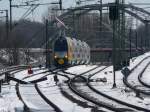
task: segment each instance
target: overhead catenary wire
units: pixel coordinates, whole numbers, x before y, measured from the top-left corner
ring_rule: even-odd
[[[20,20],[24,18],[27,13],[32,9],[32,6],[29,8],[28,9],[21,17]]]
[[[22,16],[20,20],[23,19],[24,19],[34,11],[38,6],[38,5],[34,6],[35,7],[31,6]]]
[[[35,2],[40,0],[27,0],[24,2],[22,3],[30,3]]]
[[[18,5],[12,5],[12,7],[20,8],[21,7],[30,6],[30,8],[23,14],[19,20],[20,20],[24,19],[32,13],[38,6],[43,5],[55,4],[59,4],[57,3],[45,3],[41,4],[37,3],[39,4],[32,4]],[[31,42],[34,42],[38,34],[44,30],[43,26],[41,29],[39,29],[31,38],[33,39],[25,46],[28,47],[33,43]],[[32,0],[32,2],[35,1],[39,1],[37,0]],[[17,27],[16,26],[14,27],[13,28],[13,29]],[[17,26],[19,25],[18,23]]]
[[[32,13],[39,5],[40,4],[38,4],[34,5],[30,6],[30,7],[21,17],[18,21],[24,19]],[[32,37],[36,36],[34,37],[36,37],[38,33],[39,34],[42,30],[43,32],[43,27],[40,29],[31,37],[32,39],[29,44],[28,43],[26,47],[30,46],[30,45],[33,41],[34,40],[36,39]],[[22,23],[17,24],[15,27],[13,27],[11,31],[11,33],[14,29],[15,31],[15,28],[16,28]],[[33,6],[34,6],[34,7],[33,8]]]
[[[22,7],[26,7],[38,5],[41,6],[42,5],[46,5],[57,4],[59,3],[39,3],[35,4],[25,4],[21,5],[23,4],[17,5],[11,5],[14,7],[18,8]]]
[[[150,5],[150,3],[135,3],[129,2],[130,4],[135,5]]]

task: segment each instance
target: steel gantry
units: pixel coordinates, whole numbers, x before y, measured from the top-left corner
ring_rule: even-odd
[[[119,43],[122,43],[117,45],[117,50],[119,49],[121,53],[121,55],[124,55],[126,53],[122,50],[128,48],[125,46],[129,45],[132,47],[136,48],[138,50],[140,49],[138,45],[137,47],[137,40],[136,38],[136,43],[129,41],[129,35],[127,35],[129,32],[129,28],[127,33],[126,28],[126,15],[132,16],[134,18],[140,21],[145,25],[145,32],[146,36],[143,44],[145,46],[143,47],[142,45],[142,49],[145,48],[143,49],[147,48],[148,50],[150,43],[149,45],[150,40],[147,36],[148,36],[148,28],[150,20],[150,12],[147,11],[142,8],[137,7],[131,4],[126,4],[125,5],[124,0],[118,0],[121,1],[118,5],[119,10],[120,12],[119,19],[116,23],[116,28],[117,28],[115,32],[114,32],[116,40],[117,38]],[[77,20],[82,16],[92,11],[98,11],[100,12],[99,25],[99,33],[101,38],[102,26],[102,24],[106,28],[111,32],[113,32],[113,28],[111,24],[107,23],[103,20],[101,12],[103,13],[102,9],[103,10],[108,10],[109,7],[113,5],[114,4],[108,3],[104,4],[100,3],[101,4],[96,4],[81,6],[73,8],[67,9],[66,12],[65,12],[58,17],[61,20],[67,24],[70,24],[68,23],[67,22],[68,17],[69,19],[72,18],[71,24],[73,24],[73,31],[76,32],[77,28],[76,30],[75,20]],[[50,23],[55,23],[56,21],[54,20]],[[88,40],[86,37],[87,41],[88,41],[89,37]]]
[[[127,4],[122,3],[118,4],[119,6],[119,10],[120,10],[129,15],[135,18],[140,21],[144,24],[145,24],[145,28],[146,26],[145,30],[148,26],[150,21],[150,12],[147,11],[143,9],[132,5],[133,4]],[[89,12],[94,10],[98,10],[99,11],[100,9],[104,10],[102,9],[107,8],[111,6],[113,4],[108,3],[106,4],[100,4],[102,5],[97,4],[87,5],[74,8],[70,9],[67,9],[69,10],[58,17],[62,20],[65,20],[66,19],[71,17],[69,16],[73,13],[74,14],[73,18],[76,19],[80,16],[81,16]],[[148,43],[147,44],[145,43],[145,48],[150,44]],[[109,25],[106,26],[109,27],[107,26],[111,27],[108,29],[112,30],[112,27]],[[132,43],[131,44],[133,46],[137,46]],[[106,23],[101,23],[104,25],[106,25]],[[127,41],[125,42],[129,44],[129,42]],[[145,41],[145,42],[149,42],[150,41]],[[55,21],[56,20],[52,21],[55,22]],[[146,39],[148,39],[147,37]]]
[[[119,4],[119,8],[120,10],[124,10],[125,12],[126,13],[134,17],[139,20],[143,23],[145,24],[146,23],[150,21],[150,12],[147,11],[141,8],[134,6],[131,4]],[[69,15],[80,10],[80,13],[77,14],[84,14],[92,10],[100,10],[100,7],[102,7],[102,8],[111,6],[113,4],[106,3],[108,4],[101,4],[103,5],[96,4],[83,6],[74,8],[75,9],[68,9],[68,11],[59,16],[61,17],[58,17],[62,19],[62,20],[66,18],[67,16],[68,15]]]

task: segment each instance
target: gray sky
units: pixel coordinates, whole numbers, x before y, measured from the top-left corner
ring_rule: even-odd
[[[27,18],[32,19],[30,20],[41,21],[42,16],[47,10],[47,8],[51,5],[46,5],[48,6],[40,6],[37,8],[36,9],[33,14],[32,12]],[[27,8],[23,7],[25,8],[13,8],[13,20],[19,20],[22,16],[27,10],[29,8],[25,7]],[[63,8],[67,8],[76,6],[75,1],[79,1],[77,0],[62,0],[63,2]],[[9,9],[9,0],[1,0],[0,3],[0,10],[3,9],[1,10],[5,9]],[[126,3],[136,3],[134,2],[139,3],[150,3],[150,0],[125,0]],[[14,5],[18,4],[22,4],[22,2],[27,1],[33,1],[31,0],[12,0],[12,4]],[[46,3],[55,2],[60,1],[58,0],[39,0],[40,2],[40,3]],[[103,3],[113,2],[115,0],[103,0]],[[98,2],[95,2],[99,0],[92,0],[95,1],[91,3],[96,3]],[[149,7],[150,5],[148,6],[138,6],[141,7]],[[2,16],[5,15],[0,13],[1,14],[0,16]],[[39,3],[38,1],[34,3]],[[85,4],[84,2],[83,4]]]

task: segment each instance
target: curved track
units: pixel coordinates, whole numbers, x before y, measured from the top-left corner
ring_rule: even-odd
[[[45,76],[46,75],[42,73],[46,73],[49,71],[45,71],[43,72],[37,73],[32,76],[24,77],[23,80],[27,80],[29,79],[31,83],[27,84],[22,84],[24,85],[17,83],[16,86],[17,94],[18,96],[24,104],[25,106],[24,110],[27,111],[34,111],[47,112],[51,111],[52,112],[63,112],[60,109],[49,100],[45,97],[43,97],[43,95],[38,89],[36,84],[31,84],[34,83],[38,82],[38,81],[40,78]],[[38,77],[38,79],[31,80],[30,78],[35,76],[36,78],[39,74],[40,75],[42,76]]]
[[[111,96],[104,93],[99,90],[95,89],[95,87],[93,87],[93,86],[90,82],[91,78],[98,73],[93,73],[95,74],[90,75],[87,80],[87,86],[95,92],[100,95],[108,99],[106,101],[108,100],[116,102],[119,104],[121,104],[132,110],[136,111],[134,112],[139,111],[150,111],[149,109],[144,108],[128,103],[124,102],[121,100],[119,100]]]
[[[46,112],[51,111],[51,112],[55,111],[58,112],[62,112],[62,110],[56,105],[52,102],[51,102],[49,98],[47,98],[43,92],[37,84],[43,78],[47,77],[48,75],[52,75],[48,72],[50,71],[53,74],[57,74],[67,78],[66,82],[67,82],[69,87],[71,90],[72,91],[79,96],[95,105],[105,109],[106,110],[99,110],[102,111],[113,111],[117,112],[130,111],[135,111],[133,112],[142,111],[150,111],[150,110],[123,102],[105,94],[97,90],[90,85],[91,77],[107,68],[108,67],[102,67],[96,66],[98,67],[94,67],[91,69],[79,74],[70,73],[63,70],[62,71],[53,69],[52,70],[48,70],[34,74],[34,75],[26,77],[23,79],[27,82],[31,82],[26,85],[16,84],[16,86],[17,94],[24,104],[25,106],[25,110],[28,111],[37,111]],[[146,57],[134,67],[131,69],[131,73],[143,63],[145,63],[149,57]],[[142,72],[144,72],[149,63],[147,63],[145,69],[140,72],[142,75]],[[19,70],[17,70],[13,73],[18,72],[19,72]],[[33,77],[37,77],[36,79]],[[128,77],[127,75],[126,78]],[[125,83],[125,78],[124,81]],[[34,83],[36,84],[31,84]]]
[[[148,69],[149,71],[150,63],[148,64],[147,65],[143,70],[141,73],[140,75],[139,73],[138,79],[140,83],[144,86],[148,88],[150,88],[150,84],[145,82],[142,77],[143,77],[144,74]]]
[[[123,80],[125,84],[126,85],[128,85],[126,86],[132,89],[137,93],[141,93],[146,95],[150,95],[150,89],[144,86],[143,85],[140,80],[141,75],[144,73],[145,69],[149,66],[150,62],[149,63],[150,58],[149,56],[145,58],[141,61],[134,67],[131,69],[131,73],[129,74],[130,75],[124,76]]]
[[[54,68],[52,69],[33,74],[30,76],[28,76],[22,79],[27,82],[28,82],[32,83],[27,85],[22,85],[18,84],[18,90],[20,94],[19,95],[20,99],[22,99],[22,101],[24,104],[26,108],[24,109],[32,111],[33,110],[44,112],[43,111],[49,112],[50,111],[62,112],[62,110],[56,105],[46,96],[45,97],[45,92],[41,91],[40,86],[39,87],[37,83],[38,83],[48,78],[46,77],[53,74],[51,73],[58,73],[56,72],[61,71],[67,68],[62,69],[56,68]],[[29,90],[31,93],[31,94],[28,92]],[[30,106],[30,102],[31,104],[33,106]],[[32,108],[33,107],[35,108]]]
[[[69,86],[71,89],[73,91],[81,97],[101,107],[103,107],[113,111],[121,112],[126,111],[134,111],[136,112],[137,110],[144,111],[150,111],[150,110],[140,107],[136,106],[123,102],[111,97],[106,95],[107,94],[100,93],[102,92],[95,90],[97,89],[94,89],[90,86],[89,81],[90,78],[88,78],[88,81],[84,75],[84,77],[82,76],[83,74],[82,75],[78,75],[71,79],[70,83],[69,81]],[[105,67],[100,70],[96,71],[96,72],[91,74],[90,77],[91,77],[96,74],[100,72],[106,68],[108,67]],[[77,82],[77,79],[81,80],[82,79],[81,83]],[[99,100],[100,99],[102,100]]]
[[[70,102],[70,98],[68,101],[68,97],[66,100],[66,97],[62,95],[62,89],[60,89],[62,85],[64,87],[64,86],[66,87],[67,85],[66,84],[70,79],[71,76],[74,76],[72,75],[69,76],[62,73],[62,71],[56,72],[52,71],[53,74],[51,76],[52,78],[54,74],[60,75],[58,76],[60,77],[64,77],[61,79],[59,79],[63,81],[63,83],[61,83],[61,85],[55,85],[53,82],[52,84],[50,83],[49,87],[51,84],[51,88],[47,89],[47,85],[45,89],[45,87],[42,87],[42,82],[40,83],[38,83],[38,87],[39,89],[44,95],[46,97],[55,103],[55,105],[56,105],[61,108],[61,110],[65,112],[68,111],[66,112],[70,111],[69,112],[74,110],[76,112],[80,112],[76,110],[79,110],[83,112],[86,112],[85,108],[81,108],[83,107],[81,106],[76,105],[76,107],[73,106],[75,106],[75,102],[72,102],[72,99]],[[53,95],[52,91],[54,91],[54,89],[56,93],[54,93],[58,95],[56,96],[57,95]],[[64,104],[63,104],[59,102],[63,102],[60,100],[65,100]],[[72,94],[72,92],[70,93],[69,91],[69,94]],[[53,96],[57,98],[54,99]],[[63,105],[67,107],[62,107]],[[68,107],[66,106],[67,104],[68,106]],[[72,109],[72,110],[69,109],[73,108]],[[76,108],[75,110],[73,109]]]

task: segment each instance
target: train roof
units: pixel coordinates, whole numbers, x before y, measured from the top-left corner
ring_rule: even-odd
[[[65,36],[61,38],[60,38],[61,39],[65,39],[69,41],[71,41],[76,44],[80,46],[90,47],[89,46],[85,41],[82,41],[78,39],[70,37]],[[55,39],[58,40],[60,39],[59,38]]]

